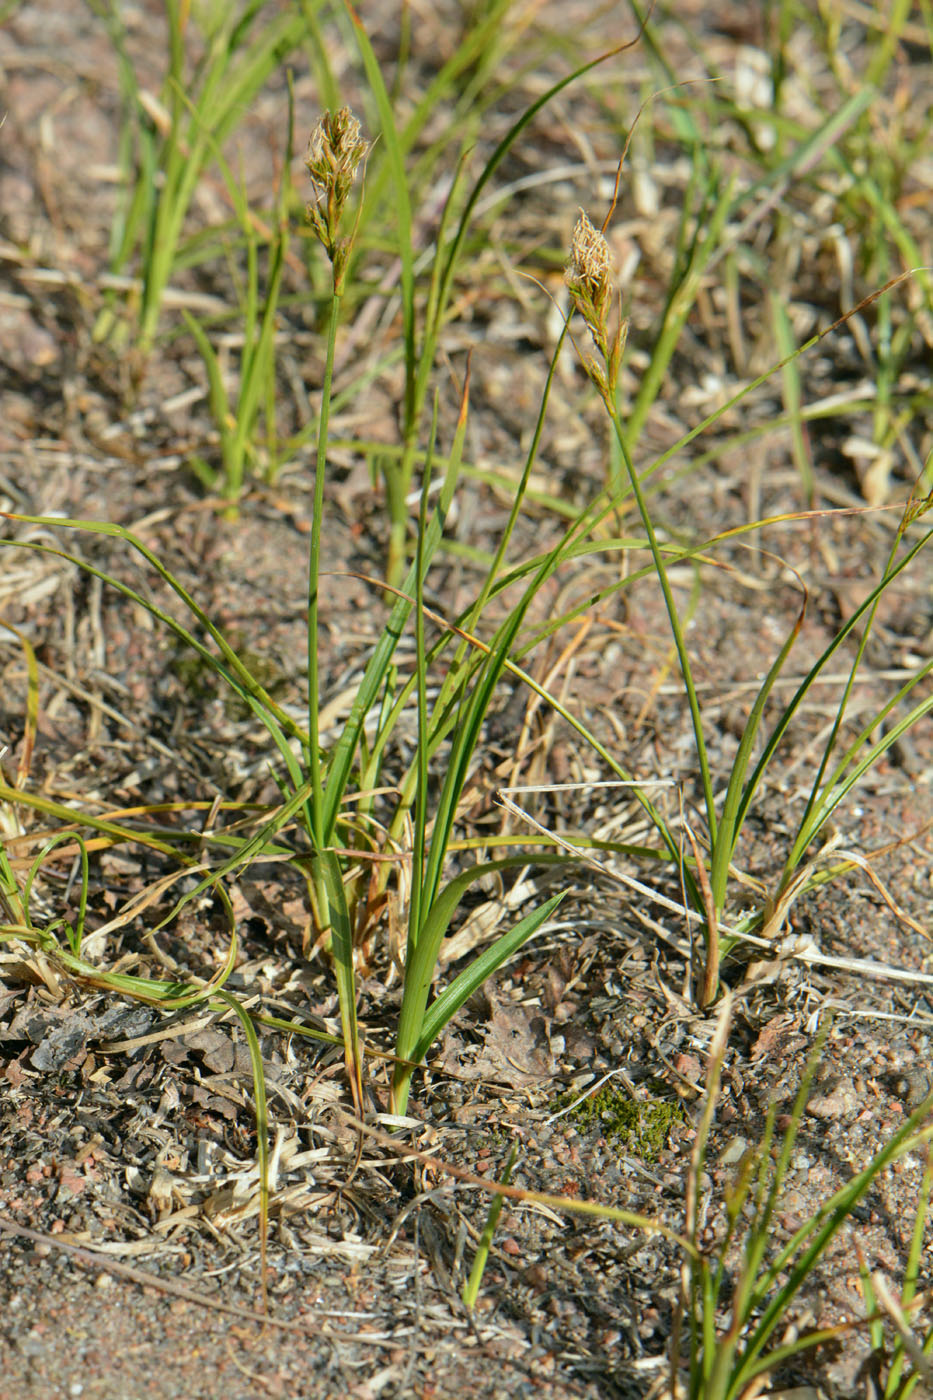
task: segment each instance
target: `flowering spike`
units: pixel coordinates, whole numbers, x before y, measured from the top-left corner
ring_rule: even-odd
[[[367,156],[370,146],[362,137],[360,123],[347,106],[334,113],[324,112],[311,134],[305,163],[310,177],[314,199],[307,207],[307,216],[333,267],[335,290],[340,291],[355,231],[348,237],[339,237],[339,228],[348,199],[359,168]]]
[[[585,213],[581,210],[573,234],[570,259],[565,272],[565,279],[574,305],[583,317],[603,365],[589,358],[583,361],[588,373],[604,398],[615,395],[627,325],[621,317],[616,330],[610,330],[610,317],[614,291],[611,275],[611,255],[608,243],[603,233],[595,228]]]

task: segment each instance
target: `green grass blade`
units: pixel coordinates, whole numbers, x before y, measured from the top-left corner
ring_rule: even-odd
[[[794,625],[760,687],[745,723],[732,767],[721,811],[719,828],[712,852],[710,882],[717,914],[721,914],[725,904],[730,864],[741,832],[740,811],[746,810],[755,790],[743,789],[743,784],[758,736],[765,705],[799,635],[804,621],[806,606],[805,596]]]
[[[487,979],[495,971],[526,943],[531,936],[550,918],[565,897],[565,892],[561,892],[518,921],[507,933],[497,937],[495,942],[469,964],[429,1006],[422,1017],[420,1037],[415,1044],[412,1058],[421,1061],[433,1042],[444,1027],[460,1008]]]
[[[352,927],[348,909],[339,859],[333,852],[326,851],[317,854],[322,866],[332,930],[332,951],[341,1017],[346,1068],[356,1110],[361,1113],[363,1106]]]
[[[389,618],[365,670],[347,719],[330,759],[324,803],[323,834],[326,843],[330,842],[340,807],[344,796],[366,717],[376,703],[388,670],[414,604],[413,596],[416,586],[416,565],[413,564],[401,590],[401,595],[391,610]],[[456,487],[467,423],[467,408],[465,391],[454,442],[440,493],[437,507],[423,535],[422,567],[426,569],[437,551]]]
[[[808,696],[814,682],[881,595],[910,564],[933,536],[932,530],[916,541],[897,564],[892,566],[880,583],[870,592],[828,645],[804,678],[785,708],[775,725],[743,794],[736,817],[738,828],[743,824],[750,801],[799,707]]]
[[[795,839],[785,867],[782,883],[792,874],[810,843],[814,840],[843,800],[869,769],[922,718],[933,710],[933,695],[916,705],[876,743],[871,745],[860,761],[855,762],[855,755],[869,743],[876,728],[900,702],[933,668],[932,660],[904,685],[882,710],[876,713],[870,722],[855,739],[818,795]]]
[[[496,1194],[490,1204],[486,1223],[479,1241],[468,1281],[463,1288],[462,1297],[465,1306],[472,1311],[475,1306],[504,1199],[501,1194]],[[504,1185],[508,1185],[517,1159],[519,1150],[517,1141],[512,1144],[500,1178]]]

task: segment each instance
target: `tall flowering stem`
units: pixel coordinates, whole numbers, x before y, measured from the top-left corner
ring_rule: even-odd
[[[308,604],[307,610],[309,747],[312,782],[312,823],[315,840],[322,847],[330,835],[323,830],[323,783],[319,744],[319,683],[317,645],[319,610],[320,558],[330,403],[340,304],[349,258],[356,232],[356,223],[348,236],[341,233],[341,225],[355,179],[370,147],[362,138],[360,123],[346,106],[335,113],[324,112],[311,134],[306,161],[314,198],[307,206],[307,216],[331,263],[333,283],[317,441],[316,471],[309,559]]]
[[[616,297],[611,274],[611,253],[604,232],[595,228],[585,213],[581,211],[574,232],[565,278],[574,308],[583,317],[597,356],[582,356],[584,367],[601,396],[614,429],[631,487],[646,535],[670,622],[692,720],[711,844],[715,845],[718,827],[711,775],[703,732],[700,709],[683,631],[664,561],[637,473],[632,460],[618,402],[618,380],[627,328],[624,318],[614,312]]]
[[[341,230],[348,199],[370,147],[362,138],[360,123],[346,106],[335,113],[325,112],[311,134],[306,161],[314,199],[307,205],[307,217],[330,262],[333,282],[318,430],[313,514],[309,553],[307,621],[307,661],[309,762],[311,782],[310,833],[314,849],[313,876],[320,935],[331,938],[339,996],[346,1065],[358,1111],[362,1106],[352,942],[345,897],[335,856],[325,848],[332,844],[332,831],[325,829],[324,766],[320,749],[318,640],[320,562],[329,419],[340,302],[360,216],[346,235]]]

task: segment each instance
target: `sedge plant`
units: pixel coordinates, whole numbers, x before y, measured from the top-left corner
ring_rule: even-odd
[[[804,624],[805,601],[756,694],[739,743],[722,799],[717,802],[718,779],[710,763],[700,699],[694,678],[683,618],[669,577],[670,550],[662,543],[630,446],[627,420],[620,405],[619,374],[626,338],[627,323],[617,311],[606,232],[612,209],[600,230],[582,212],[576,225],[566,277],[573,308],[581,317],[596,353],[583,356],[584,366],[603,403],[624,469],[627,492],[634,501],[644,533],[643,543],[663,597],[689,715],[706,832],[706,856],[695,845],[693,862],[681,859],[683,883],[697,912],[704,916],[704,954],[696,995],[700,1006],[709,1006],[719,992],[721,958],[735,941],[719,935],[729,896],[733,857],[749,810],[793,719],[827,665],[851,638],[856,642],[835,718],[816,768],[810,791],[777,886],[743,928],[746,933],[756,926],[770,936],[780,927],[793,899],[818,879],[814,863],[805,869],[807,853],[855,785],[907,731],[933,709],[933,695],[923,693],[921,683],[933,670],[933,660],[922,663],[852,739],[844,736],[847,710],[865,653],[880,598],[930,542],[933,532],[922,520],[933,505],[933,494],[913,494],[906,504],[881,576],[808,672],[764,739],[761,734],[767,703]],[[673,558],[687,558],[692,551],[673,550]],[[701,547],[711,554],[716,539]],[[822,338],[817,335],[795,355]],[[835,871],[852,867],[843,863]]]
[[[1,783],[0,801],[15,808],[31,807],[69,826],[82,875],[77,919],[43,922],[32,911],[32,893],[44,864],[54,859],[63,838],[44,845],[21,883],[3,847],[0,894],[7,920],[1,936],[25,942],[79,980],[171,1009],[198,1001],[239,1017],[253,1054],[256,1114],[265,1184],[266,1122],[256,1024],[308,1033],[300,1026],[248,1013],[222,988],[236,957],[235,927],[224,884],[258,858],[287,861],[306,878],[319,941],[332,959],[339,995],[344,1056],[357,1111],[363,1110],[356,977],[359,890],[349,872],[373,846],[372,825],[363,820],[400,715],[413,703],[418,721],[417,757],[399,785],[398,810],[388,825],[395,842],[410,820],[414,839],[404,853],[411,867],[402,1009],[395,1037],[390,1107],[399,1115],[407,1108],[413,1075],[436,1036],[476,987],[545,923],[561,897],[556,894],[499,937],[431,999],[442,940],[465,893],[482,875],[530,861],[527,853],[479,862],[449,877],[448,864],[461,800],[491,700],[506,674],[521,678],[527,609],[560,562],[593,547],[589,531],[618,500],[585,511],[550,552],[507,571],[505,546],[526,490],[547,405],[547,394],[504,538],[474,604],[452,623],[440,619],[440,640],[428,642],[425,584],[456,489],[467,416],[467,388],[433,512],[428,511],[436,434],[424,452],[416,554],[398,590],[335,746],[324,749],[321,719],[322,669],[318,648],[329,419],[335,353],[357,229],[353,200],[369,152],[358,122],[346,108],[325,114],[310,140],[307,165],[313,193],[308,218],[330,268],[331,291],[308,569],[306,714],[300,723],[272,698],[198,602],[142,542],[121,526],[75,520],[42,520],[49,529],[88,531],[127,543],[174,593],[187,618],[182,622],[116,578],[41,540],[4,540],[4,546],[35,549],[69,559],[141,606],[208,664],[267,730],[275,758],[281,801],[224,830],[143,832],[129,818],[77,816],[73,807]],[[757,697],[723,800],[718,806],[682,622],[667,573],[670,558],[691,559],[701,551],[662,543],[632,460],[617,391],[626,330],[615,309],[606,237],[584,218],[577,226],[568,277],[571,295],[595,345],[587,367],[610,417],[645,537],[617,544],[646,551],[664,594],[693,723],[708,827],[709,854],[684,863],[684,884],[710,916],[701,1001],[713,999],[719,980],[718,920],[726,910],[730,861],[755,790],[815,676],[860,627],[850,694],[879,599],[928,541],[921,520],[931,501],[918,497],[907,507],[884,577],[839,634],[785,711],[750,774],[752,754],[770,691],[795,639],[789,638]],[[769,1229],[794,1138],[787,1137],[772,1171],[773,1129],[727,1203],[731,1244],[749,1202],[755,1212],[733,1314],[722,1323],[727,1288],[726,1253],[707,1259],[697,1234],[697,1215],[688,1213],[686,1311],[673,1368],[687,1371],[696,1400],[736,1400],[788,1354],[773,1344],[779,1326],[824,1249],[884,1166],[931,1135],[915,1114],[870,1168],[825,1206],[788,1248],[769,1255]],[[200,986],[108,973],[86,954],[87,853],[91,843],[140,843],[177,861],[196,882],[174,905],[159,928],[191,901],[213,890],[229,915],[230,943],[214,976]],[[878,741],[867,728],[853,740],[843,740],[844,701],[773,906],[780,909],[812,842],[854,783],[933,702],[920,700]],[[415,671],[401,681],[397,642],[414,620]],[[521,590],[492,635],[484,624],[486,604]],[[681,859],[675,837],[654,813],[666,858]],[[429,779],[428,762],[442,753],[446,762],[438,793]],[[589,1212],[631,1224],[647,1222],[586,1202]],[[907,698],[929,666],[895,696],[883,719]],[[447,666],[430,707],[429,668]],[[706,1118],[698,1136],[697,1181],[710,1127]],[[74,835],[76,822],[92,835]]]
[[[331,267],[332,287],[308,561],[306,724],[277,704],[196,599],[141,540],[119,525],[58,519],[53,526],[121,539],[141,556],[181,602],[190,619],[189,626],[111,574],[83,562],[79,565],[142,607],[209,665],[266,729],[273,746],[282,802],[249,821],[203,837],[214,859],[158,926],[176,917],[183,907],[264,856],[288,861],[306,880],[317,944],[328,951],[338,988],[346,1066],[356,1109],[362,1109],[361,1063],[356,1004],[357,935],[367,894],[350,873],[372,852],[372,823],[365,819],[370,790],[395,725],[415,695],[420,734],[417,759],[400,792],[397,825],[415,813],[404,991],[396,1037],[391,1108],[404,1112],[413,1072],[444,1025],[479,985],[550,917],[562,895],[552,895],[484,950],[432,1001],[432,983],[444,935],[467,890],[485,875],[527,862],[527,854],[501,856],[471,865],[450,877],[445,864],[484,720],[532,600],[558,562],[566,541],[539,564],[489,641],[474,635],[494,586],[492,576],[458,626],[445,627],[440,643],[426,644],[423,581],[439,546],[456,485],[467,414],[466,393],[434,510],[427,516],[431,462],[426,463],[417,554],[363,674],[348,717],[333,747],[325,751],[321,733],[322,678],[318,641],[322,586],[321,547],[325,527],[328,423],[340,313],[357,225],[351,202],[369,150],[357,120],[346,108],[324,115],[312,135],[306,160],[313,193],[307,216]],[[416,620],[416,668],[396,696],[396,648],[413,613]],[[427,776],[427,762],[446,742],[451,749],[436,803]],[[445,662],[447,667],[435,706],[428,708],[428,668]],[[3,542],[80,561],[76,556],[36,539]],[[375,740],[367,736],[366,722],[375,713],[381,716]],[[530,476],[545,405],[524,475]],[[127,829],[113,822],[105,836],[119,840]],[[175,836],[176,847],[183,855],[188,839]],[[551,854],[539,858],[559,864],[567,857]],[[510,528],[521,506],[518,492]],[[351,816],[355,799],[363,810]]]
[[[877,1393],[887,1400],[904,1400],[923,1382],[925,1361],[933,1351],[933,1330],[916,1339],[906,1326],[888,1353],[870,1273],[862,1266],[867,1318],[804,1331],[792,1325],[795,1303],[814,1280],[835,1237],[850,1225],[858,1207],[889,1167],[911,1155],[929,1154],[933,1130],[933,1093],[928,1095],[888,1142],[786,1239],[778,1240],[776,1219],[826,1036],[825,1029],[815,1041],[782,1137],[776,1138],[776,1107],[769,1108],[762,1140],[742,1156],[723,1192],[715,1241],[700,1202],[700,1189],[718,1097],[731,1017],[730,997],[725,994],[710,1049],[706,1091],[693,1149],[685,1202],[684,1234],[693,1247],[685,1252],[669,1348],[670,1370],[669,1393],[687,1400],[748,1400],[768,1390],[774,1373],[827,1345],[844,1343],[857,1327],[868,1334],[882,1378]],[[933,1177],[928,1156],[897,1310],[903,1323],[919,1301],[918,1276]]]

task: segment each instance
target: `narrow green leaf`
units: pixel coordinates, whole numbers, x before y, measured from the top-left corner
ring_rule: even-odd
[[[412,1058],[420,1061],[443,1028],[470,996],[550,918],[565,897],[565,892],[561,892],[521,919],[508,933],[501,935],[455,978],[427,1009],[422,1020],[421,1035],[414,1048]]]

